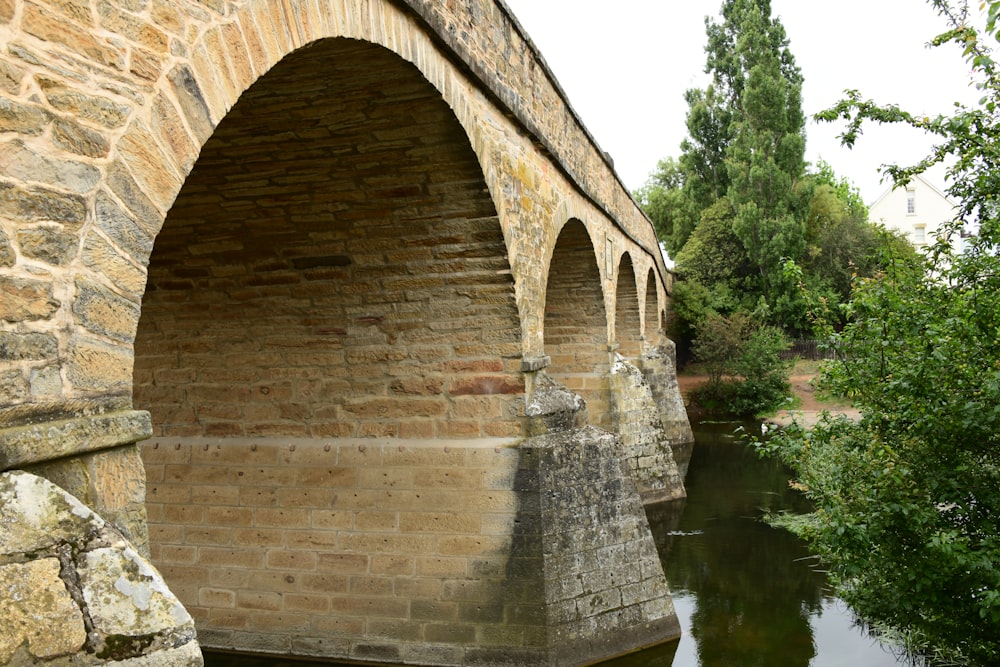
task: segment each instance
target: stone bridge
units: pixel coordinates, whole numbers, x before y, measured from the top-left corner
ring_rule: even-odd
[[[0,593],[58,590],[83,623],[81,633],[46,639],[30,628],[52,622],[36,603],[0,600],[0,664],[31,664],[38,656],[94,664],[175,649],[189,639],[159,631],[110,631],[99,608],[147,569],[114,571],[104,597],[93,595],[94,564],[118,548],[147,555],[196,623],[201,646],[240,651],[439,665],[587,663],[674,637],[679,629],[642,506],[684,494],[671,449],[691,440],[663,324],[671,285],[652,230],[515,18],[501,0],[0,0],[0,469],[9,471],[0,487]],[[122,535],[100,537],[99,558],[82,562],[74,531],[97,536],[101,516]],[[47,490],[44,502],[28,498],[51,481],[73,497]]]

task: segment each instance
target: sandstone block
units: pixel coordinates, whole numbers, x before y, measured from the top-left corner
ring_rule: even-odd
[[[0,360],[8,361],[38,360],[55,358],[58,351],[58,344],[55,336],[49,334],[33,333],[22,334],[10,332],[0,332]]]
[[[62,83],[43,77],[38,77],[38,81],[49,103],[59,111],[71,114],[81,119],[113,129],[123,126],[131,111],[131,107],[124,103],[69,87]]]
[[[4,146],[4,167],[5,175],[25,181],[41,181],[75,193],[83,194],[91,191],[97,184],[101,177],[100,171],[92,165],[68,159],[66,156],[54,157],[36,151],[18,140]]]
[[[86,641],[86,631],[83,616],[60,577],[60,564],[57,558],[45,558],[22,564],[16,563],[0,566],[0,588],[4,593],[0,600],[0,663],[7,664],[19,646],[26,644],[30,657],[43,659],[72,654],[80,650]]]
[[[15,251],[7,234],[1,227],[0,229],[0,267],[9,267],[14,265],[17,259]]]
[[[92,158],[106,158],[110,150],[110,144],[107,138],[100,133],[75,122],[59,117],[53,124],[53,142],[62,149],[81,156]]]
[[[33,280],[25,278],[13,278],[5,276],[0,276],[0,319],[9,322],[22,322],[30,320],[42,320],[47,319],[59,309],[59,302],[52,297],[52,283],[40,280]]]
[[[216,124],[213,120],[208,104],[205,100],[198,83],[190,69],[183,65],[176,65],[167,76],[174,95],[188,124],[194,132],[199,144],[203,144],[211,136]]]
[[[86,218],[86,206],[84,200],[76,194],[68,194],[42,188],[20,188],[7,183],[0,183],[0,216],[22,222],[41,222],[48,221],[62,223],[67,230],[74,230],[82,226]]]
[[[53,365],[40,368],[35,368],[31,370],[29,379],[31,396],[37,400],[53,399],[61,394],[62,386],[62,380],[59,366]]]
[[[23,29],[30,34],[43,40],[57,43],[86,58],[94,61],[100,65],[120,71],[125,69],[125,50],[123,46],[113,45],[94,36],[91,30],[93,26],[82,26],[65,19],[57,14],[32,3],[25,3],[23,22]]]
[[[97,233],[91,232],[84,242],[82,257],[84,264],[94,269],[99,270],[118,287],[126,292],[134,301],[138,302],[144,290],[146,283],[146,272],[129,260]]]
[[[101,342],[78,338],[70,343],[66,369],[67,376],[74,387],[85,390],[90,389],[112,393],[122,392],[130,387],[133,358],[130,349],[114,346]]]
[[[20,229],[17,234],[18,243],[22,253],[25,257],[42,261],[55,266],[61,266],[69,262],[75,255],[78,248],[79,240],[76,234],[63,232],[56,228]]]
[[[38,106],[23,104],[5,97],[0,96],[0,132],[14,132],[25,135],[38,135],[43,133],[46,127],[51,120],[51,114]]]

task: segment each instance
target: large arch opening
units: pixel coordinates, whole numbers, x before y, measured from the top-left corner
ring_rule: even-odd
[[[549,265],[545,300],[544,341],[546,354],[552,359],[548,374],[587,400],[591,421],[610,429],[609,390],[608,381],[609,365],[607,332],[608,324],[605,310],[601,276],[592,242],[585,226],[579,220],[569,220],[561,230]]]
[[[642,353],[641,336],[641,324],[636,279],[631,258],[628,253],[624,253],[619,262],[616,295],[616,313],[615,340],[618,346],[618,353],[625,358],[635,362]]]
[[[148,477],[147,501],[153,559],[198,622],[204,646],[347,657],[361,643],[473,643],[476,624],[498,622],[488,612],[462,617],[457,610],[488,598],[502,580],[509,540],[501,528],[516,509],[511,495],[497,490],[495,479],[517,463],[512,445],[522,432],[521,335],[510,268],[497,212],[467,136],[442,98],[415,68],[384,48],[340,38],[322,41],[289,55],[245,93],[209,139],[156,239],[135,347],[134,403],[152,414],[155,437],[143,447]]]

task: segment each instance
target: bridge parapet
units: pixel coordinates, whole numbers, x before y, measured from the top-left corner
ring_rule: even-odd
[[[468,65],[476,76],[538,141],[578,187],[632,239],[653,256],[663,279],[668,280],[668,274],[658,250],[658,244],[651,226],[615,173],[611,156],[604,152],[577,114],[539,50],[503,0],[474,0],[469,3],[444,3],[425,0],[403,0],[432,26],[436,35]],[[485,25],[491,26],[485,33],[480,27]]]

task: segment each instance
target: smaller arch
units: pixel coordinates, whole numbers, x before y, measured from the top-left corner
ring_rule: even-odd
[[[626,359],[636,359],[642,354],[642,334],[636,277],[631,256],[627,251],[620,257],[617,273],[616,288],[615,341],[618,346],[617,352]]]
[[[591,419],[602,426],[610,424],[607,378],[610,369],[607,351],[607,323],[601,274],[592,240],[586,226],[577,219],[571,219],[562,227],[552,252],[547,278],[543,332],[545,352],[550,358],[549,375],[583,397],[587,402]]]
[[[655,271],[651,267],[647,274],[645,294],[644,321],[644,332],[643,339],[648,346],[655,347],[663,344],[663,321],[659,319],[658,296]]]

